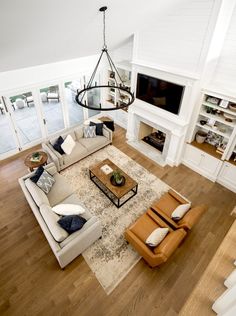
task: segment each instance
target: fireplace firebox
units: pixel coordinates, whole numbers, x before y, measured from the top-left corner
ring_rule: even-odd
[[[157,130],[159,131],[155,131],[148,135],[142,138],[143,141],[152,146],[161,152],[163,151],[165,141],[166,137],[166,134],[161,131]]]

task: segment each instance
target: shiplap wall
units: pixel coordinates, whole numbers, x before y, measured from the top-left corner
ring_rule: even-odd
[[[128,40],[122,45],[116,49],[112,51],[112,55],[114,59],[114,61],[118,63],[124,61],[130,61],[132,60],[133,42],[133,37],[132,37]]]
[[[213,12],[214,0],[192,0],[184,1],[185,0],[176,2],[162,17],[158,17],[155,22],[152,22],[152,26],[149,26],[138,33],[136,46],[135,59],[138,61],[145,61],[159,66],[177,69],[193,73],[197,73],[201,59],[201,55],[209,24],[212,12]]]
[[[236,96],[236,8],[235,8],[226,37],[224,43],[223,47],[215,72],[214,76],[212,78],[210,86],[211,86],[211,89],[215,89],[220,92],[229,92],[232,96]]]

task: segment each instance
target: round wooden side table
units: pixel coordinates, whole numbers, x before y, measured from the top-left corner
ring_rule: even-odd
[[[42,166],[46,164],[47,164],[48,155],[44,152],[42,151],[38,151],[38,153],[42,156],[41,160],[37,162],[31,161],[32,156],[36,153],[35,152],[28,155],[26,157],[24,161],[24,164],[28,167],[31,172],[36,168],[40,166]]]

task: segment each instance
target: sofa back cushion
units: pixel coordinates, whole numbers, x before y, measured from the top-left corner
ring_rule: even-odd
[[[51,207],[45,204],[42,204],[40,207],[40,212],[49,230],[53,237],[57,242],[61,242],[67,238],[69,234],[58,224],[58,220],[60,219],[60,216],[59,216],[52,211]]]
[[[79,126],[79,127],[74,130],[74,131],[77,141],[82,138],[83,138],[83,126]]]
[[[28,178],[25,181],[25,186],[26,186],[34,201],[39,207],[43,204],[49,205],[49,201],[46,194],[33,182]]]

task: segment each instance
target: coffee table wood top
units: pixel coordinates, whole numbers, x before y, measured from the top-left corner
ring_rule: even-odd
[[[108,159],[106,159],[101,162],[89,168],[90,171],[108,190],[114,194],[116,198],[120,199],[122,197],[130,191],[136,186],[137,186],[137,182],[134,180],[116,165],[111,161]],[[111,166],[110,167],[114,170],[112,171],[119,170],[121,174],[125,177],[125,184],[122,186],[115,186],[111,184],[110,179],[112,172],[108,174],[105,174],[100,168],[105,165]]]
[[[38,162],[32,162],[30,159],[33,157],[31,156],[35,153],[32,153],[26,156],[26,157],[24,162],[26,166],[31,170],[29,171],[33,171],[33,169],[43,165],[46,164],[48,157],[47,153],[46,153],[42,151],[38,151],[38,152],[42,157],[42,159]]]

